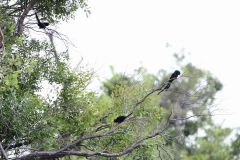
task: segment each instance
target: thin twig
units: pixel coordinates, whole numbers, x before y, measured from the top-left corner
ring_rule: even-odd
[[[161,149],[162,147],[162,149],[167,155],[171,160],[174,159],[172,157],[164,147],[160,144],[159,145]]]
[[[158,158],[159,156],[160,160],[162,160],[161,153],[160,148],[159,150],[159,145],[157,143],[156,147],[157,145],[158,154]]]

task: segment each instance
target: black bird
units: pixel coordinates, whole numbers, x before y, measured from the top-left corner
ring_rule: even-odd
[[[35,14],[39,28],[41,29],[45,29],[47,25],[48,27],[49,23],[47,22],[41,22],[38,17],[36,13]]]
[[[115,120],[114,118],[114,123],[118,123],[119,124],[125,121],[127,117],[128,118],[131,114],[132,115],[133,112],[128,115],[126,116],[118,116]]]
[[[180,71],[176,70],[174,72],[170,77],[168,81],[166,87],[165,85],[164,90],[166,90],[170,87],[172,82],[176,79],[178,79],[176,78],[180,75]]]
[[[176,79],[177,79],[177,77],[181,74],[180,71],[176,70],[175,70],[173,74],[172,72],[172,74],[167,82],[167,84],[162,86],[159,92],[158,91],[158,95],[165,90],[169,89],[171,85],[172,82]]]
[[[121,123],[128,117],[124,116],[120,116],[115,119],[114,120],[115,123]]]
[[[177,77],[181,74],[180,71],[176,70],[174,72],[170,77],[168,82],[170,82],[170,83],[174,81],[176,78],[177,80]]]

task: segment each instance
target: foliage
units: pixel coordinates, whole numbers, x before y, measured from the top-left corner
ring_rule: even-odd
[[[141,149],[132,153],[132,156],[127,155],[134,159],[135,156],[139,157],[141,151],[142,157],[147,156],[153,159],[157,157],[158,153],[156,145],[159,143],[169,147],[173,149],[179,145],[185,146],[185,142],[188,136],[193,135],[199,130],[197,129],[211,122],[210,112],[209,108],[214,100],[214,96],[222,87],[221,83],[216,79],[212,77],[210,73],[204,71],[197,68],[191,64],[187,64],[182,67],[183,74],[171,87],[168,91],[163,92],[160,96],[156,95],[153,95],[141,105],[141,107],[136,111],[135,116],[148,121],[143,121],[141,125],[144,125],[144,129],[140,132],[143,133],[145,128],[149,128],[146,130],[151,130],[153,126],[158,126],[159,124],[154,122],[160,122],[165,119],[164,113],[169,112],[171,109],[174,112],[170,121],[171,123],[167,135],[164,137],[154,141],[154,145],[149,145],[147,150]],[[114,113],[119,112],[115,116],[129,113],[132,109],[129,104],[134,104],[130,101],[133,99],[138,99],[138,96],[146,94],[146,91],[151,89],[151,87],[158,87],[168,78],[165,71],[160,71],[159,76],[148,73],[146,69],[142,68],[138,68],[133,75],[129,76],[113,72],[113,77],[104,82],[102,87],[105,92],[105,97],[113,98],[114,102],[110,104],[114,106],[110,111]],[[189,116],[195,117],[195,120],[185,119]],[[166,154],[164,155],[169,158]],[[173,138],[178,137],[180,138]]]
[[[222,89],[222,84],[208,72],[201,70],[190,63],[181,66],[182,76],[173,82],[169,90],[157,94],[164,83],[168,80],[169,76],[166,71],[160,71],[157,75],[150,73],[142,67],[138,68],[131,76],[113,72],[113,76],[102,83],[103,94],[97,95],[93,92],[86,90],[94,73],[88,69],[74,70],[69,67],[68,50],[58,53],[50,36],[51,28],[40,33],[49,35],[49,40],[32,38],[31,34],[34,29],[35,21],[34,12],[45,18],[53,25],[62,20],[66,20],[73,17],[76,10],[81,7],[87,15],[91,12],[85,0],[72,1],[68,0],[59,1],[29,0],[17,0],[13,1],[3,0],[0,9],[0,19],[5,38],[5,52],[0,54],[0,144],[2,158],[5,153],[14,158],[21,159],[51,158],[76,159],[94,158],[99,159],[132,159],[165,159],[194,158],[193,153],[204,158],[230,158],[229,152],[237,156],[238,139],[231,144],[235,149],[230,150],[224,144],[220,143],[231,132],[227,129],[223,130],[217,127],[213,129],[204,128],[206,134],[210,137],[195,137],[197,145],[187,146],[188,138],[197,134],[199,130],[207,124],[211,124],[210,108],[214,101],[214,95]],[[120,115],[127,115],[133,113],[122,124],[113,124],[113,120]],[[206,148],[211,149],[214,153],[208,155]],[[223,150],[215,150],[215,146],[219,147]]]
[[[240,158],[240,139],[239,128],[238,131],[235,136],[237,137],[232,141],[231,146],[231,151],[232,159],[236,160]]]
[[[230,146],[226,141],[231,132],[232,131],[228,128],[223,129],[219,126],[212,125],[204,128],[204,136],[195,137],[195,139],[192,144],[188,147],[187,151],[187,155],[186,155],[181,159],[186,160],[210,160],[208,159],[215,160],[223,160],[230,159],[231,156],[230,151]]]

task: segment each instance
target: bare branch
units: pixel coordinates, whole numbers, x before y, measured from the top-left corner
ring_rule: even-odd
[[[161,150],[159,149],[159,145],[155,145],[157,146],[158,153],[158,157],[159,155],[160,160],[162,160],[161,154]]]
[[[15,159],[21,160],[25,160],[34,158],[38,157],[39,158],[55,158],[72,155],[79,156],[90,157],[95,156],[112,157],[117,157],[122,156],[131,152],[135,149],[143,145],[140,143],[144,141],[147,139],[157,136],[159,134],[154,133],[153,135],[145,137],[141,139],[136,141],[135,143],[128,147],[124,150],[122,152],[116,153],[97,152],[93,152],[91,151],[87,152],[75,151],[72,150],[68,151],[62,151],[60,150],[56,152],[52,151],[34,152],[24,156]]]
[[[111,130],[101,134],[90,135],[82,136],[80,139],[69,145],[67,145],[63,148],[59,150],[55,151],[46,151],[34,152],[23,156],[16,159],[22,160],[24,159],[25,160],[34,158],[38,157],[39,158],[55,158],[72,155],[78,156],[82,156],[89,157],[94,156],[113,157],[117,157],[122,156],[131,152],[137,148],[143,146],[143,144],[142,143],[147,140],[155,137],[162,134],[167,129],[169,122],[169,120],[172,114],[172,112],[171,112],[168,117],[164,128],[158,131],[156,131],[150,135],[144,137],[137,140],[131,145],[127,147],[126,148],[126,149],[120,152],[116,153],[96,152],[91,151],[87,152],[76,151],[72,150],[67,150],[75,146],[83,141],[88,139],[92,139],[106,136],[114,134],[117,127]]]
[[[2,31],[1,26],[0,25],[0,51],[2,51],[3,53],[4,49],[4,35]]]
[[[2,156],[2,157],[4,160],[8,160],[8,157],[0,141],[0,149]]]
[[[60,62],[59,61],[59,60],[57,52],[53,39],[53,32],[47,33],[46,31],[46,33],[48,36],[52,47],[52,51],[53,51],[56,63]]]
[[[38,0],[31,0],[28,5],[23,12],[20,17],[18,21],[17,25],[16,29],[17,27],[17,33],[16,31],[15,35],[21,35],[23,31],[23,25],[24,21],[27,16],[29,12],[33,7],[37,1]]]
[[[165,90],[163,88],[165,87],[166,83],[165,81],[159,88],[152,89],[149,93],[144,96],[141,100],[137,101],[137,102],[133,108],[132,112],[129,114],[129,115],[134,113],[139,105],[143,103],[149,96],[156,92],[158,92],[159,95],[161,93]]]
[[[160,144],[157,146],[161,146],[160,147],[167,155],[170,159],[173,159],[166,149]]]
[[[9,150],[20,147],[22,147],[22,146],[31,144],[31,141],[29,140],[27,140],[25,141],[13,144],[11,142],[5,149],[6,151]]]
[[[104,137],[114,134],[116,129],[117,129],[118,126],[117,126],[112,129],[103,133],[91,135],[85,135],[79,138],[79,139],[72,143],[68,145],[67,145],[63,148],[55,152],[55,154],[59,153],[68,149],[75,146],[85,140],[98,138],[103,137]]]

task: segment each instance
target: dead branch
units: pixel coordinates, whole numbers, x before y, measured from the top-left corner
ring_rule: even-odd
[[[47,33],[49,32],[46,32],[47,36],[48,35],[50,42],[50,43],[52,47],[52,51],[54,54],[55,60],[57,64],[59,62],[59,58],[57,52],[53,39],[53,34],[55,33],[51,32]]]

